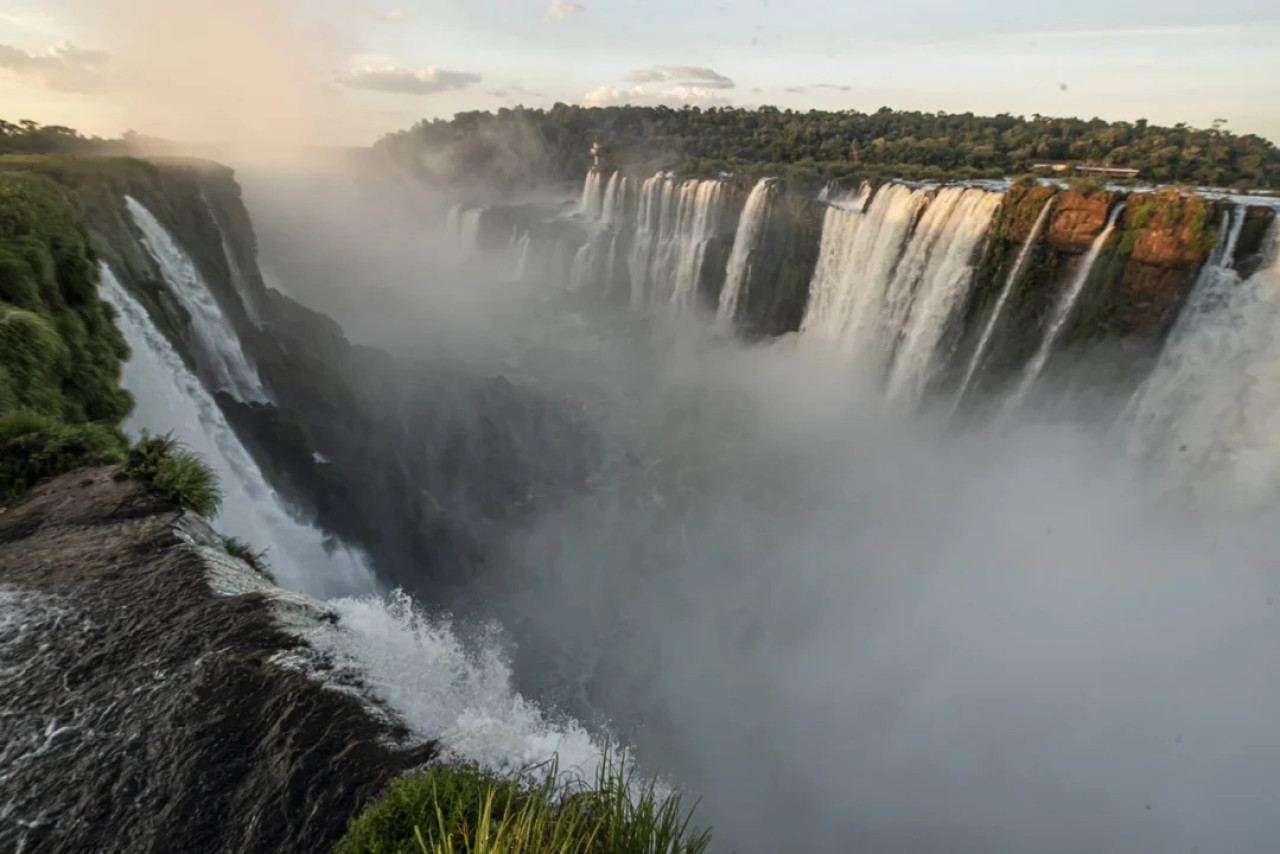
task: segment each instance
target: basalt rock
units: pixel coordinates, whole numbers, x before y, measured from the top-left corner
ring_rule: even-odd
[[[72,473],[42,486],[0,516],[0,781],[0,850],[26,852],[313,852],[330,850],[355,812],[393,776],[424,763],[434,755],[433,745],[408,746],[403,729],[356,700],[278,662],[280,654],[305,648],[271,616],[276,590],[212,546],[217,541],[207,525],[106,469]],[[217,595],[209,583],[216,573],[249,579],[239,595]],[[306,605],[323,618],[322,605]]]
[[[1053,248],[1061,252],[1080,253],[1087,252],[1094,241],[1106,226],[1108,214],[1115,201],[1115,194],[1108,192],[1096,192],[1087,195],[1071,191],[1059,193],[1049,220],[1046,239]]]

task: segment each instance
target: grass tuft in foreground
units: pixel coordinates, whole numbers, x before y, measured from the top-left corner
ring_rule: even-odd
[[[123,473],[147,483],[152,490],[185,508],[206,517],[215,516],[221,504],[221,495],[216,474],[202,459],[187,450],[172,435],[144,436],[129,452]]]
[[[231,556],[240,560],[248,565],[256,572],[271,583],[276,583],[276,579],[266,558],[266,550],[256,550],[245,541],[236,537],[222,537],[223,549]]]
[[[351,825],[336,849],[337,854],[632,854],[702,854],[710,844],[710,831],[691,829],[691,811],[683,810],[679,794],[660,794],[655,781],[640,786],[627,766],[606,756],[593,780],[567,783],[558,776],[554,764],[537,786],[491,773],[472,764],[446,764],[393,782]]]

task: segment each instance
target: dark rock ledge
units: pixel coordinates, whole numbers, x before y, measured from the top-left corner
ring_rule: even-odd
[[[0,850],[25,852],[316,852],[330,850],[351,817],[389,778],[433,758],[434,745],[408,745],[407,733],[387,716],[375,714],[359,699],[274,662],[282,651],[298,652],[302,642],[283,631],[271,614],[271,587],[247,583],[239,595],[216,595],[208,579],[247,568],[208,549],[217,541],[207,524],[103,469],[73,473],[40,487],[0,516]]]

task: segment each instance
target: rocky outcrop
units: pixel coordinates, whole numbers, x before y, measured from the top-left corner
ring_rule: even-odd
[[[426,762],[435,752],[431,744],[401,749],[406,733],[353,698],[275,662],[303,646],[272,619],[273,597],[279,594],[244,565],[211,547],[217,541],[205,524],[106,469],[74,473],[49,482],[0,515],[0,694],[4,799],[0,849],[27,852],[312,852],[329,850],[359,807],[394,775]],[[239,595],[215,595],[210,577],[235,578]],[[320,605],[312,602],[313,620],[326,618]]]
[[[1116,199],[1114,192],[1097,192],[1086,194],[1071,191],[1059,192],[1049,220],[1046,236],[1048,244],[1059,252],[1076,253],[1087,252],[1095,239],[1101,234],[1106,225],[1109,212]]]

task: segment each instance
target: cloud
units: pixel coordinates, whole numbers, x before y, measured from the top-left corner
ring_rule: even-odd
[[[533,98],[542,98],[547,97],[542,93],[533,91],[518,85],[488,91],[489,96],[506,99]]]
[[[675,83],[681,86],[709,89],[731,89],[736,87],[736,83],[732,79],[709,68],[688,66],[656,66],[651,68],[634,71],[623,77],[627,82],[641,84],[663,82]]]
[[[409,17],[408,13],[403,10],[397,9],[373,15],[373,20],[380,22],[393,23],[404,21]]]
[[[803,93],[816,90],[834,90],[844,92],[852,91],[852,86],[826,83],[821,83],[807,86],[792,86],[785,89],[786,93]]]
[[[429,68],[413,69],[393,67],[381,68],[370,67],[354,71],[339,78],[340,83],[353,88],[401,94],[426,95],[462,89],[481,81],[482,77],[477,74]]]
[[[0,45],[0,70],[16,77],[25,83],[63,92],[91,92],[103,86],[103,72],[111,57],[104,52],[80,49],[67,42],[60,42],[42,53],[32,54],[7,45]]]
[[[584,6],[571,0],[553,0],[548,7],[543,19],[545,21],[550,22],[562,20],[582,13],[586,11]]]
[[[692,86],[678,86],[658,91],[648,90],[642,84],[625,89],[609,86],[602,86],[583,95],[583,104],[589,107],[598,107],[628,105],[637,106],[676,105],[705,106],[724,106],[730,103],[728,99],[718,94],[711,88]]]

